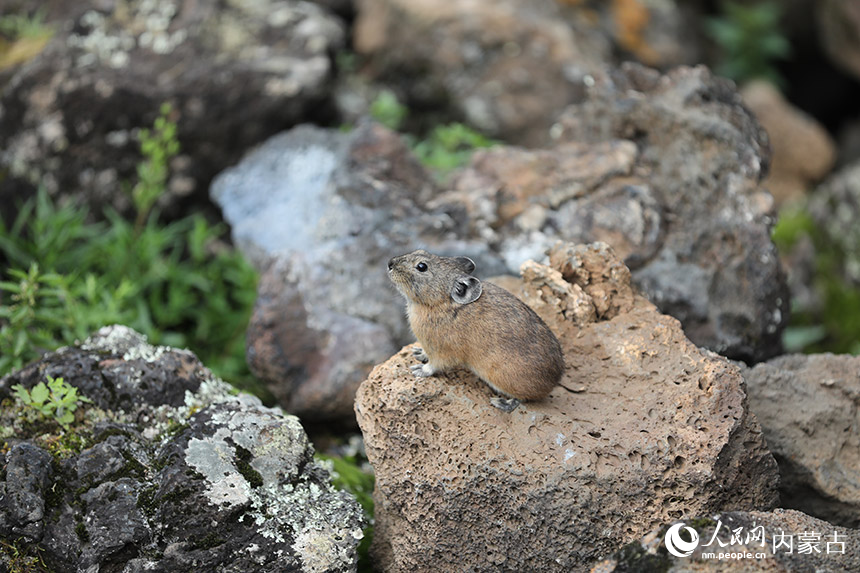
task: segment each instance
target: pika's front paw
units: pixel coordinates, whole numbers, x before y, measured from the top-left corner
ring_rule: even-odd
[[[427,363],[429,359],[423,348],[417,346],[412,348],[412,353],[414,357],[423,363]]]
[[[490,398],[491,404],[497,408],[505,412],[509,413],[516,409],[520,405],[520,401],[515,398],[510,398],[508,399],[497,396]]]
[[[413,365],[409,368],[416,377],[428,377],[433,375],[436,371],[428,364],[421,365]]]

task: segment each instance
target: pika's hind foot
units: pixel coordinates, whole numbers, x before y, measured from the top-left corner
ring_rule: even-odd
[[[437,371],[427,363],[422,365],[414,365],[410,366],[410,369],[415,376],[420,378],[432,376]]]
[[[521,403],[518,399],[514,398],[503,398],[499,396],[495,396],[490,399],[491,404],[497,408],[507,413],[514,411]]]
[[[428,362],[429,358],[421,346],[417,346],[412,348],[412,354],[415,358],[421,362],[426,364]]]

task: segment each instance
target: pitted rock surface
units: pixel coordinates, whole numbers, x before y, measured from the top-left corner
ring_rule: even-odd
[[[782,356],[745,371],[751,409],[759,420],[766,440],[779,466],[781,504],[846,527],[860,527],[860,397],[860,357],[845,355],[820,354]]]
[[[356,413],[376,476],[376,524],[372,552],[384,571],[463,570],[576,571],[658,526],[684,516],[723,510],[769,508],[776,503],[777,466],[766,448],[757,420],[749,413],[740,369],[719,356],[697,348],[684,335],[677,320],[659,313],[652,304],[632,291],[627,270],[606,245],[575,246],[559,244],[551,254],[553,269],[527,270],[525,283],[514,290],[544,319],[563,344],[567,369],[561,383],[544,402],[525,403],[508,415],[489,404],[492,391],[472,374],[460,370],[417,380],[408,369],[415,361],[408,346],[374,370],[358,391]]]
[[[244,571],[347,572],[356,570],[356,547],[362,536],[363,519],[357,502],[346,493],[333,490],[328,472],[313,460],[313,449],[298,419],[262,405],[256,397],[234,394],[229,386],[214,377],[189,351],[148,345],[143,336],[124,326],[105,327],[79,346],[62,349],[0,379],[0,399],[9,400],[0,415],[5,441],[0,487],[0,540],[33,554],[52,571]],[[65,431],[12,402],[10,388],[17,383],[30,388],[47,375],[61,377],[94,402],[77,408],[77,421]]]

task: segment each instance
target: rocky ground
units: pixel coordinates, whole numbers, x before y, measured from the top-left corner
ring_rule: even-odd
[[[738,84],[717,75],[720,46],[707,35],[715,3],[641,0],[519,0],[487,1],[321,0],[78,2],[17,0],[0,5],[0,15],[40,13],[50,28],[23,57],[10,37],[0,66],[0,217],[7,221],[37,186],[62,201],[129,212],[124,183],[135,173],[139,132],[167,101],[182,146],[158,205],[166,218],[197,210],[229,222],[233,242],[262,274],[247,337],[247,361],[280,405],[269,409],[250,396],[236,396],[188,351],[150,345],[128,327],[112,326],[0,379],[3,470],[0,474],[0,539],[6,547],[0,567],[15,571],[11,556],[37,546],[41,568],[51,570],[352,571],[364,523],[355,499],[334,489],[302,426],[362,432],[376,479],[372,564],[382,571],[860,571],[860,359],[846,354],[786,354],[783,343],[792,305],[819,312],[822,244],[841,255],[825,268],[843,283],[860,287],[860,241],[856,213],[860,200],[860,50],[860,17],[848,2],[783,2],[779,31],[792,43],[793,59],[772,65],[787,85],[755,81]],[[490,390],[465,370],[418,380],[410,375],[412,336],[384,265],[391,256],[418,249],[473,258],[480,280],[492,279],[529,303],[559,337],[565,352],[566,374],[549,399],[505,413],[489,405]],[[387,89],[412,109],[402,128],[418,134],[441,122],[461,121],[498,142],[445,175],[420,163],[413,141],[369,118],[374,100]],[[62,379],[86,396],[71,427],[47,425],[13,398],[16,383],[31,391],[48,376]],[[820,234],[779,254],[770,237],[779,212],[801,200]],[[775,545],[779,535],[818,534],[791,552]],[[731,561],[708,558],[706,548],[719,546],[754,555]],[[670,554],[667,537],[683,545],[701,539],[689,556]]]

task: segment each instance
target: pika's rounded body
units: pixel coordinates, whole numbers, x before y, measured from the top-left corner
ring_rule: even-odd
[[[476,266],[467,257],[440,257],[421,250],[393,258],[389,263],[389,277],[405,297],[409,323],[423,351],[415,353],[425,364],[412,368],[417,376],[430,376],[437,372],[458,367],[468,368],[500,394],[520,400],[539,400],[545,398],[558,383],[564,371],[563,353],[556,337],[535,312],[512,294],[498,286],[480,281],[470,274]]]

